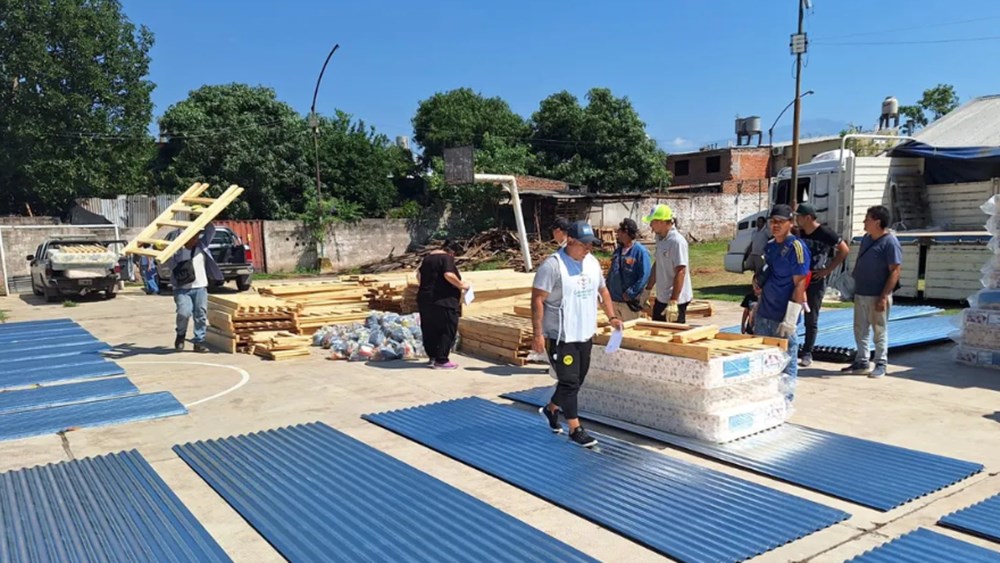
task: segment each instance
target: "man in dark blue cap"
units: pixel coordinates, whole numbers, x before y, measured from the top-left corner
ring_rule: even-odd
[[[794,218],[791,206],[780,204],[774,206],[770,213],[770,227],[773,238],[765,247],[764,256],[765,265],[761,273],[754,278],[754,286],[760,297],[754,328],[754,335],[787,338],[790,360],[784,372],[791,378],[788,396],[789,402],[793,397],[794,382],[797,375],[797,353],[798,349],[797,320],[807,300],[806,289],[811,260],[808,247],[791,233]]]
[[[543,262],[536,273],[533,283],[532,298],[533,352],[546,354],[558,381],[557,387],[548,404],[539,410],[553,433],[563,433],[558,417],[561,411],[570,427],[570,440],[577,445],[590,448],[598,442],[585,431],[579,420],[577,396],[589,370],[593,338],[597,328],[598,298],[613,327],[622,330],[622,321],[615,315],[600,265],[590,253],[593,245],[602,244],[586,221],[578,221],[571,224],[567,230],[566,244]]]

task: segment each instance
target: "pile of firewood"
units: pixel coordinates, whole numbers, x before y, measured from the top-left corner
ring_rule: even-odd
[[[512,231],[497,229],[490,229],[469,239],[457,241],[462,250],[456,254],[456,262],[461,270],[473,269],[483,263],[491,263],[497,269],[512,269],[518,271],[525,271],[520,243],[516,233]],[[407,253],[387,258],[381,261],[361,268],[362,274],[373,274],[405,269],[414,270],[419,266],[423,258],[434,250],[442,247],[444,241],[431,241],[430,243]],[[533,240],[528,245],[535,267],[556,249],[554,242]]]

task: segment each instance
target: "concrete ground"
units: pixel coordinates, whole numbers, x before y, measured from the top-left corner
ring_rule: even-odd
[[[253,529],[169,449],[176,444],[314,421],[328,424],[458,488],[604,561],[664,560],[658,554],[512,486],[360,419],[361,414],[473,395],[496,401],[501,393],[551,383],[549,377],[538,367],[516,368],[459,356],[460,370],[445,373],[402,362],[368,365],[325,360],[317,348],[310,358],[272,363],[247,355],[172,353],[173,303],[171,297],[147,296],[129,289],[112,302],[85,302],[74,308],[42,303],[31,297],[0,298],[0,309],[6,309],[10,322],[66,317],[76,320],[101,339],[117,347],[128,376],[143,392],[168,390],[190,408],[188,416],[102,428],[7,442],[0,442],[0,471],[137,448],[234,560],[258,562],[282,559]],[[986,472],[885,514],[592,424],[590,428],[618,436],[665,455],[709,467],[847,511],[852,519],[760,556],[756,561],[842,561],[919,526],[932,526],[940,516],[1000,492],[1000,372],[962,366],[951,361],[951,345],[938,345],[891,356],[890,376],[880,380],[838,374],[840,365],[819,363],[800,372],[794,422],[854,436],[983,463]],[[719,303],[717,315],[709,320],[721,326],[738,323],[740,310],[732,304]],[[1000,551],[1000,546],[936,527],[939,532]]]

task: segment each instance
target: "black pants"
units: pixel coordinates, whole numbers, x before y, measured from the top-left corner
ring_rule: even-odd
[[[547,352],[552,365],[557,376],[558,384],[550,401],[561,409],[566,419],[573,419],[578,418],[578,406],[577,395],[584,382],[590,366],[591,354],[593,342],[589,340],[585,342],[562,342],[558,344],[552,338],[547,341]]]
[[[666,311],[669,303],[663,303],[656,299],[652,313],[652,321],[667,322]],[[690,302],[681,304],[678,304],[678,316],[675,322],[681,324],[686,324],[686,312]]]
[[[801,351],[802,354],[812,354],[817,335],[819,314],[825,292],[826,282],[825,278],[817,280],[813,277],[806,291],[807,301],[810,311],[804,314],[805,336],[805,341]]]
[[[458,310],[431,304],[419,305],[420,319],[424,348],[429,358],[440,364],[448,363],[451,350],[454,346],[459,322]]]

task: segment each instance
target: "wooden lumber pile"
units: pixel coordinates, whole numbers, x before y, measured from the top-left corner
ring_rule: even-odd
[[[291,331],[296,329],[298,306],[283,300],[251,293],[243,293],[234,295],[208,295],[208,317],[209,325],[206,337],[207,344],[224,352],[233,353],[241,352],[252,353],[254,346],[253,337],[258,332]]]
[[[261,295],[280,299],[296,307],[298,312],[294,329],[298,334],[311,334],[323,326],[364,320],[369,314],[368,288],[355,282],[339,280],[319,280],[321,281],[279,282],[257,287]]]
[[[695,326],[684,324],[637,320],[626,322],[621,348],[688,358],[706,362],[713,358],[729,356],[766,349],[772,346],[787,350],[787,340],[783,339],[721,332],[717,325]],[[593,339],[595,344],[604,345],[609,341],[612,331],[610,324],[604,324]]]
[[[508,314],[496,314],[461,318],[459,323],[460,347],[461,351],[468,354],[516,365],[522,366],[528,363],[527,357],[531,350],[532,331],[530,319]]]
[[[370,310],[408,314],[415,311],[405,309],[405,292],[411,281],[416,282],[416,272],[400,272],[377,275],[365,275],[340,278],[345,281],[353,281],[367,288]]]
[[[303,356],[309,356],[312,337],[297,335],[286,331],[266,331],[253,333],[252,337],[252,353],[267,359],[278,361]]]
[[[462,249],[455,258],[460,270],[471,270],[480,264],[489,263],[495,267],[508,268],[524,272],[523,258],[517,233],[513,231],[497,229],[490,229],[464,241],[458,241]],[[410,252],[390,256],[379,262],[363,266],[361,270],[363,274],[378,274],[400,270],[412,271],[418,268],[423,258],[435,249],[441,248],[443,241],[433,241]],[[529,249],[535,267],[558,248],[551,240],[530,240]]]

